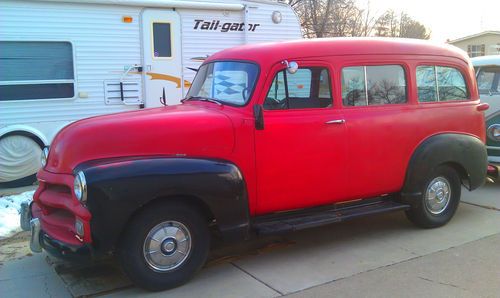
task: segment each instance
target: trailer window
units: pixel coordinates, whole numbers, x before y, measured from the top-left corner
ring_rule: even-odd
[[[153,57],[158,58],[168,58],[172,57],[171,38],[171,23],[153,23]]]
[[[73,98],[75,87],[73,60],[73,51],[71,43],[67,42],[2,41],[0,41],[0,89],[0,101],[37,99],[60,98]]]

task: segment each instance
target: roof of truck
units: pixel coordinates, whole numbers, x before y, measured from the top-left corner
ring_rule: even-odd
[[[284,59],[314,57],[345,55],[372,55],[376,54],[409,55],[425,55],[455,57],[464,61],[468,61],[467,53],[455,46],[423,40],[399,38],[319,38],[317,39],[305,39],[281,42],[266,43],[247,45],[235,47],[221,51],[211,56],[207,61],[219,59],[235,59],[261,61],[279,61]]]
[[[471,59],[472,64],[476,67],[481,66],[500,66],[500,55],[489,55],[487,56],[475,57]]]

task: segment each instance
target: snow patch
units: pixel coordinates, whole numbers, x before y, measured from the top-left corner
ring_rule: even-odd
[[[8,237],[17,232],[21,231],[20,224],[20,215],[21,203],[26,202],[31,202],[33,198],[34,191],[29,191],[19,194],[0,197],[0,239]]]

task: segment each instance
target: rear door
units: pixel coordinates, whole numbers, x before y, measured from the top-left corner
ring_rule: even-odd
[[[255,131],[258,195],[257,211],[259,214],[328,204],[340,200],[346,196],[346,157],[347,153],[346,130],[341,110],[333,106],[332,93],[332,70],[325,63],[299,62],[300,69],[294,74],[287,73],[282,66],[276,67],[268,81],[263,105],[264,129]]]
[[[143,73],[145,106],[148,107],[157,107],[162,106],[160,99],[165,94],[167,105],[179,103],[182,97],[184,85],[182,75],[181,46],[181,29],[180,16],[176,11],[159,9],[145,9],[142,14]]]

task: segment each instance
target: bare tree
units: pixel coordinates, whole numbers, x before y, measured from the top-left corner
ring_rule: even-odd
[[[287,3],[293,7],[300,19],[304,37],[309,38],[334,37],[341,36],[366,36],[401,37],[407,37],[427,39],[430,37],[430,33],[425,26],[410,17],[405,13],[398,14],[392,10],[388,10],[381,15],[377,17],[371,12],[369,2],[367,4],[366,8],[360,8],[355,0],[286,0]]]
[[[409,38],[430,39],[430,31],[423,25],[419,22],[413,19],[407,14],[403,12],[399,15],[392,10],[388,10],[379,17],[376,22],[375,29],[376,30],[375,35],[385,37],[404,37]]]

